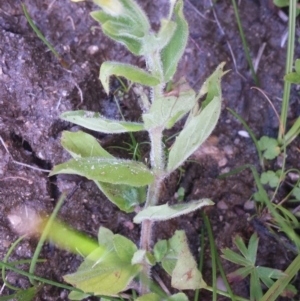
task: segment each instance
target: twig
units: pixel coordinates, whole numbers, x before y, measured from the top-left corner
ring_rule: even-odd
[[[77,104],[76,109],[77,109],[82,105],[83,101],[83,93],[81,89],[74,79],[72,77],[73,81],[74,85],[75,85],[78,90],[78,91],[80,98],[80,102],[81,103]]]
[[[11,176],[7,177],[0,179],[0,181],[4,181],[10,179],[20,179],[26,181],[30,184],[34,183],[33,182],[32,180],[22,177],[16,176]]]
[[[215,21],[208,18],[199,11],[189,0],[186,0],[186,1],[194,11],[194,12],[204,19],[211,22],[215,23]]]
[[[7,147],[4,141],[0,135],[0,141],[5,149],[6,151],[12,159],[12,160],[15,164],[30,168],[31,169],[43,172],[47,172],[48,173],[52,171],[50,170],[48,170],[35,167],[18,161],[14,160],[13,156],[12,156]]]
[[[266,45],[265,41],[260,47],[256,58],[254,62],[254,70],[257,74],[258,67],[263,53],[266,46]]]
[[[246,81],[246,78],[238,71],[237,66],[236,60],[230,43],[226,37],[225,31],[223,29],[220,23],[216,12],[213,5],[212,0],[209,0],[210,2],[215,20],[215,23],[217,23],[219,29],[223,37],[224,35],[227,46],[229,49],[232,59],[235,69],[236,73],[242,78]]]
[[[170,292],[162,280],[157,273],[153,271],[153,277],[164,291],[166,294],[170,296],[171,294]]]

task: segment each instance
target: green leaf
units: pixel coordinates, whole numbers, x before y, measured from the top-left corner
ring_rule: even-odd
[[[102,182],[116,184],[124,184],[132,186],[144,186],[154,182],[154,177],[152,173],[144,164],[134,161],[115,159],[92,157],[84,158],[74,159],[56,166],[53,169],[49,176],[65,173],[68,174],[75,174],[83,176],[91,180],[101,181]]]
[[[223,255],[220,257],[222,257],[227,260],[239,265],[248,266],[252,266],[252,264],[250,261],[239,254],[227,248],[223,249],[222,250]]]
[[[260,180],[263,185],[267,184],[271,187],[273,188],[277,187],[280,182],[280,177],[274,171],[270,170],[266,172],[261,173]]]
[[[114,62],[104,62],[101,66],[100,70],[100,74],[99,78],[107,94],[109,94],[109,80],[112,75],[121,76],[133,82],[148,86],[155,86],[160,83],[159,79],[153,76],[142,69],[139,68],[132,65],[122,63]]]
[[[235,283],[240,281],[247,277],[253,270],[256,267],[250,266],[245,266],[247,267],[240,268],[235,271],[228,274],[226,276],[229,282],[232,283],[232,282]]]
[[[219,118],[220,113],[221,109],[221,97],[215,97],[204,109],[199,115],[193,117],[180,133],[175,142],[169,154],[169,157],[167,169],[170,173],[171,172],[178,168],[185,160],[197,150],[200,146],[209,136],[213,130],[216,125]]]
[[[261,300],[263,295],[262,289],[258,274],[256,269],[253,269],[252,274],[251,272],[250,283],[250,299],[254,301],[255,300]]]
[[[284,76],[284,80],[294,84],[299,84],[300,82],[300,74],[299,74],[295,72],[290,72],[292,73],[289,73]]]
[[[197,268],[197,264],[190,251],[188,245],[186,236],[184,231],[176,231],[172,238],[168,240],[168,250],[166,254],[162,260],[162,265],[166,272],[170,274],[172,278],[171,283],[172,287],[179,289],[198,289],[206,287],[206,284],[203,279],[201,273]]]
[[[90,14],[95,20],[102,24],[102,29],[103,33],[112,39],[122,44],[127,47],[129,51],[136,55],[141,55],[141,53],[143,39],[136,36],[140,36],[139,31],[134,30],[135,26],[130,27],[130,22],[122,20],[121,18],[117,19],[110,16],[101,11],[95,11]],[[128,28],[129,33],[123,32],[125,31],[118,32],[118,28],[122,28],[123,25],[123,28]]]
[[[95,256],[94,252],[84,260],[84,261],[80,266],[77,272],[64,276],[64,280],[83,291],[83,292],[110,296],[117,294],[125,290],[134,277],[139,273],[142,267],[138,264],[133,266],[129,263],[122,261],[119,257],[117,253],[112,251],[99,259],[99,260],[95,262]]]
[[[292,193],[295,198],[299,201],[300,201],[300,187],[294,187],[293,189],[293,193]]]
[[[144,202],[145,202],[146,192],[146,187],[136,187],[125,185],[117,185],[108,183],[104,183],[99,181],[94,181],[99,188],[105,195],[108,199],[120,209],[128,213],[133,212],[136,206]]]
[[[197,103],[191,112],[187,120],[183,129],[177,138],[169,154],[169,160],[167,170],[171,172],[180,166],[194,151],[198,149],[203,142],[207,139],[216,125],[220,114],[222,97],[221,92],[221,77],[226,73],[222,71],[225,63],[221,63],[214,72],[203,85],[196,99],[197,99],[205,94],[207,94],[205,101],[204,100],[205,106],[202,106],[201,111],[199,112]]]
[[[139,297],[136,299],[134,300],[137,301],[160,301],[162,300],[160,296],[154,293],[150,293],[143,295]]]
[[[80,110],[78,111],[72,111],[61,114],[60,118],[66,121],[71,122],[84,127],[91,130],[98,131],[104,133],[117,133],[132,132],[145,130],[143,124],[130,122],[107,119],[102,116],[98,113],[87,111]]]
[[[278,279],[288,276],[283,271],[276,269],[265,267],[257,266],[259,267],[256,267],[260,279],[267,278]]]
[[[184,52],[187,43],[188,33],[188,25],[183,14],[183,1],[179,0],[176,4],[174,11],[175,17],[176,29],[171,39],[167,45],[162,49],[161,54],[161,58],[163,67],[164,75],[164,81],[167,82],[171,80],[177,69],[178,63]]]
[[[161,126],[164,128],[170,129],[170,128],[193,108],[196,102],[195,97],[195,92],[191,89],[180,93],[179,97],[171,96],[157,98],[147,113],[143,114],[143,119],[145,128],[149,129]]]
[[[280,153],[280,148],[276,139],[265,136],[264,136],[258,141],[258,145],[261,151],[264,151],[263,156],[267,159],[271,160],[276,158]]]
[[[99,245],[104,247],[108,250],[110,250],[114,249],[114,244],[113,239],[114,235],[112,231],[105,227],[101,226],[98,231],[98,241]]]
[[[62,135],[61,142],[62,146],[71,154],[73,158],[89,157],[92,156],[96,157],[96,156],[108,158],[113,158],[113,156],[104,150],[98,142],[94,137],[81,131],[77,132],[70,132],[64,131]],[[146,190],[145,187],[135,187],[124,185],[117,185],[95,181],[94,181],[99,188],[112,203],[116,205],[120,209],[126,212],[132,212],[137,205],[145,201]]]
[[[29,301],[33,300],[36,294],[38,289],[37,288],[37,287],[32,286],[34,287],[30,287],[27,289],[23,290],[21,289],[16,292],[16,293],[6,297],[7,296],[0,297],[0,300],[12,300],[25,301]]]
[[[282,7],[289,6],[289,0],[273,0],[274,4],[279,7]]]
[[[250,256],[249,251],[246,246],[243,240],[240,236],[237,235],[234,239],[234,243],[245,258],[246,259],[251,263],[249,264],[253,264],[256,262],[254,260],[254,263],[250,260]]]
[[[116,234],[115,236],[114,234],[113,241],[115,250],[121,260],[125,262],[131,262],[131,260],[134,254],[137,250],[137,248],[135,244],[132,241],[121,235]]]
[[[209,199],[202,199],[197,201],[192,201],[188,203],[178,204],[171,206],[167,204],[155,206],[148,207],[140,212],[134,217],[133,221],[136,223],[140,223],[145,220],[160,221],[171,219],[177,217],[181,215],[188,214],[205,206],[211,205],[215,204]]]
[[[160,262],[162,259],[166,254],[168,250],[168,245],[167,240],[159,240],[155,245],[153,249],[154,256],[157,262]]]
[[[221,97],[221,80],[222,76],[226,74],[228,71],[223,72],[223,69],[225,64],[223,61],[216,69],[206,80],[203,84],[196,98],[197,99],[199,99],[205,95],[207,95],[206,96],[205,100],[201,103],[201,110],[202,110],[216,97]]]
[[[171,284],[174,288],[182,290],[183,289],[194,289],[192,290],[203,288],[207,286],[202,277],[201,272],[197,269],[197,264],[190,251],[187,243],[187,239],[184,231],[176,231],[173,237],[171,238],[170,243],[171,248],[173,248],[178,251],[178,259],[175,266],[174,270],[172,271],[172,275]]]
[[[187,296],[183,293],[178,293],[176,294],[171,296],[166,300],[169,301],[187,301],[189,300]]]
[[[96,139],[92,136],[81,131],[75,132],[71,132],[65,131],[62,133],[61,142],[62,146],[71,154],[73,158],[90,157],[98,157],[113,158],[113,156],[103,149]]]
[[[295,67],[296,73],[300,75],[300,59],[296,59],[295,63]]]
[[[156,36],[156,44],[155,46],[159,49],[161,49],[165,47],[170,41],[174,34],[177,27],[177,24],[174,22],[170,20],[162,19],[161,21],[161,25],[159,31]]]
[[[129,0],[120,0],[108,1],[99,3],[97,0],[95,0],[105,11],[96,11],[91,13],[91,16],[102,25],[102,29],[105,34],[116,41],[123,44],[133,53],[137,55],[142,55],[141,51],[143,40],[148,34],[150,29],[149,19],[135,1]]]
[[[257,252],[259,240],[256,233],[253,233],[251,237],[248,244],[248,256],[246,258],[254,265],[255,265]]]
[[[69,299],[72,300],[82,300],[89,297],[90,295],[91,294],[82,293],[84,292],[75,291],[71,291],[68,296]]]

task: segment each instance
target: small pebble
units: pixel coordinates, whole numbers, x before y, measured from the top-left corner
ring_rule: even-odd
[[[99,47],[95,45],[92,45],[88,47],[87,52],[88,54],[93,55],[97,53],[99,51]]]
[[[227,210],[228,208],[227,204],[223,201],[219,201],[217,204],[217,208],[223,210]]]
[[[299,179],[299,175],[300,174],[291,172],[287,174],[289,175],[287,176],[292,180],[290,181],[297,182]]]
[[[250,136],[247,131],[241,130],[239,132],[238,130],[238,135],[240,135],[242,137],[246,138],[250,138]]]
[[[224,167],[227,163],[228,162],[226,158],[225,157],[223,158],[222,159],[218,161],[218,166],[220,167]]]
[[[234,154],[234,151],[232,146],[231,145],[227,145],[224,147],[224,151],[226,155],[231,156]]]
[[[222,291],[226,292],[227,290],[226,286],[221,276],[218,276],[217,279],[216,283],[217,289],[221,290]]]
[[[244,204],[244,209],[246,210],[250,210],[254,209],[255,205],[255,202],[253,201],[247,200]]]

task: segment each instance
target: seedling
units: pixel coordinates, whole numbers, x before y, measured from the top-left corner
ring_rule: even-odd
[[[150,169],[144,163],[116,158],[102,148],[96,139],[83,132],[64,132],[62,136],[62,145],[71,155],[73,159],[65,163],[55,166],[50,175],[66,173],[81,175],[95,182],[108,199],[122,210],[128,212],[138,211],[133,221],[141,225],[141,235],[139,248],[130,240],[103,227],[99,228],[98,241],[99,247],[86,257],[76,273],[64,276],[65,280],[83,291],[82,298],[87,295],[103,295],[112,296],[130,288],[137,290],[140,296],[137,301],[160,300],[166,297],[159,293],[150,293],[150,289],[153,285],[150,275],[152,265],[159,264],[171,277],[171,285],[178,289],[196,289],[207,287],[193,257],[190,252],[184,231],[176,231],[173,237],[167,240],[159,241],[152,247],[152,229],[155,222],[167,220],[213,204],[208,198],[170,206],[169,204],[158,205],[161,183],[173,172],[181,166],[206,139],[215,127],[221,111],[221,94],[220,79],[225,74],[222,63],[205,82],[198,93],[191,89],[183,78],[172,86],[172,90],[164,93],[165,85],[171,81],[176,71],[178,63],[186,46],[188,35],[188,25],[183,14],[183,0],[170,1],[169,17],[161,20],[159,32],[152,32],[146,13],[132,0],[123,0],[105,1],[98,0],[94,2],[103,9],[91,13],[92,17],[101,24],[104,34],[122,44],[135,55],[144,57],[147,66],[145,70],[133,65],[116,62],[105,62],[101,65],[99,78],[107,94],[109,93],[109,83],[112,76],[123,77],[135,84],[141,100],[142,123],[107,119],[97,113],[86,111],[75,111],[62,113],[62,119],[92,130],[112,134],[148,131],[150,140]],[[171,128],[187,115],[183,128],[166,156],[163,143],[163,131]],[[187,300],[186,294],[181,293],[171,296],[169,300]],[[79,299],[78,293],[71,293],[69,299]],[[205,99],[200,106],[199,99]],[[140,85],[147,87],[141,90]]]
[[[234,240],[234,243],[242,255],[239,254],[227,248],[222,250],[223,254],[222,257],[236,264],[244,266],[243,267],[227,275],[229,282],[235,282],[240,281],[250,275],[250,300],[261,300],[263,296],[261,282],[265,284],[269,289],[274,283],[273,279],[280,279],[288,276],[283,272],[279,270],[266,267],[256,266],[256,261],[258,244],[259,240],[256,234],[253,234],[249,240],[248,249],[245,245],[241,237],[237,236]],[[289,294],[290,298],[296,292],[295,288],[290,285],[289,288],[282,292],[286,295]]]

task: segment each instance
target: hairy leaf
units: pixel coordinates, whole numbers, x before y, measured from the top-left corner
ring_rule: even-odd
[[[95,294],[107,295],[109,296],[117,294],[126,289],[131,280],[138,274],[142,267],[139,265],[131,265],[131,263],[125,262],[120,259],[116,252],[112,251],[96,262],[94,252],[86,258],[75,273],[64,276],[64,280],[87,293],[92,292]]]
[[[181,215],[188,214],[194,211],[199,209],[204,206],[212,205],[214,204],[211,200],[207,199],[203,199],[196,201],[192,201],[188,203],[178,204],[171,206],[167,204],[155,206],[148,207],[140,212],[135,216],[133,221],[136,223],[140,223],[145,220],[160,221],[171,219],[177,217]]]
[[[207,93],[206,98],[200,112],[198,109],[198,104],[195,105],[188,118],[183,129],[177,138],[169,154],[169,160],[167,169],[170,173],[177,168],[207,139],[216,125],[221,111],[221,101],[222,99],[220,83],[223,73],[224,62],[217,67],[215,71],[207,80],[203,85],[196,99],[197,99]]]
[[[139,123],[127,122],[121,121],[108,119],[102,116],[98,113],[87,111],[80,110],[78,111],[71,111],[61,114],[61,119],[71,122],[84,127],[88,129],[104,133],[108,133],[108,134],[140,131],[144,130],[144,125]]]
[[[135,244],[130,240],[123,236],[118,234],[115,234],[113,238],[114,247],[116,251],[116,252],[121,260],[127,262],[131,262],[131,260],[134,254],[137,250],[137,248]]]
[[[144,114],[143,115],[143,119],[145,128],[149,129],[161,126],[168,129],[172,127],[175,123],[187,114],[194,106],[196,101],[195,98],[195,93],[191,88],[186,91],[178,91],[179,96],[168,96],[157,98],[151,107],[150,111]]]
[[[143,164],[138,162],[126,160],[118,159],[99,158],[95,157],[85,158],[73,159],[69,161],[56,166],[53,169],[49,176],[65,173],[68,174],[75,174],[83,176],[91,180],[101,181],[102,182],[116,184],[124,184],[137,187],[140,186],[144,186],[150,184],[154,179],[152,172]]]
[[[146,191],[145,187],[136,187],[125,185],[120,184],[120,185],[105,183],[98,181],[94,181],[99,188],[105,195],[108,199],[120,209],[126,212],[132,212],[137,205],[145,201]],[[88,134],[81,131],[77,132],[70,132],[64,131],[62,135],[61,142],[63,147],[71,154],[73,158],[90,157],[98,157],[113,158],[113,156],[103,149],[96,139],[92,136]]]
[[[133,53],[137,55],[142,55],[141,50],[144,38],[148,35],[150,28],[149,20],[143,11],[134,0],[113,0],[119,3],[115,4],[105,1],[103,6],[103,1],[99,0],[94,1],[101,6],[105,11],[95,11],[91,13],[91,16],[102,25],[103,33],[116,41],[123,44]],[[109,8],[108,4],[113,4]]]
[[[148,86],[155,86],[160,83],[159,79],[153,76],[142,69],[139,68],[132,65],[122,63],[114,62],[104,62],[101,66],[100,70],[100,74],[99,78],[107,94],[109,93],[109,81],[111,76],[114,75],[121,76],[133,82],[141,84]]]
[[[174,144],[170,151],[167,169],[170,173],[176,169],[191,155],[197,150],[200,146],[209,136],[216,125],[220,114],[221,108],[221,97],[215,97],[205,108],[199,115],[193,117],[189,122],[184,128],[176,139]]]
[[[98,157],[113,158],[113,156],[103,149],[96,139],[92,136],[88,134],[81,131],[75,132],[71,132],[65,131],[62,133],[61,142],[62,146],[71,154],[73,158],[90,157]]]
[[[167,82],[172,79],[173,75],[174,75],[177,68],[178,63],[184,52],[187,43],[188,33],[188,25],[183,14],[183,1],[179,0],[176,4],[174,9],[176,28],[174,33],[171,39],[167,45],[163,48],[161,52],[161,56],[164,74],[164,81]]]

